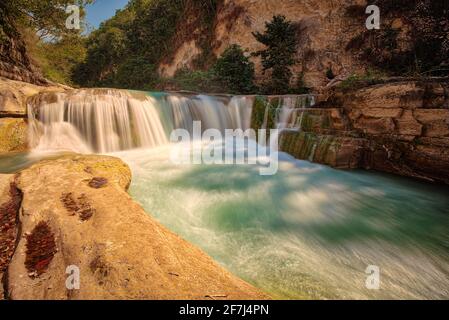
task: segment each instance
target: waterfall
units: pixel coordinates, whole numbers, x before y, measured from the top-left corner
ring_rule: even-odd
[[[39,152],[72,151],[82,153],[103,153],[140,148],[150,148],[167,144],[172,130],[182,128],[192,132],[193,128],[193,121],[201,121],[203,130],[214,128],[224,132],[225,129],[249,129],[253,98],[240,96],[230,97],[215,97],[203,95],[160,94],[108,89],[86,89],[72,91],[68,93],[46,93],[30,101],[28,105],[28,111],[30,126],[30,143],[34,150]]]
[[[312,107],[315,103],[315,97],[312,95],[307,94],[303,95],[291,96],[286,96],[279,98],[277,106],[270,106],[276,110],[275,128],[279,130],[276,135],[270,137],[270,144],[274,140],[278,140],[283,131],[287,130],[291,130],[300,131],[301,129],[304,113],[307,109]],[[271,104],[269,103],[266,110],[265,119],[269,118],[268,117],[268,108]],[[300,115],[298,124],[298,112]]]

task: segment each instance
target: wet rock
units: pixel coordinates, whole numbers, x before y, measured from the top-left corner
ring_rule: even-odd
[[[417,136],[421,136],[423,126],[414,118],[413,113],[411,110],[404,110],[403,116],[396,120],[396,124],[397,132],[401,135],[408,135],[413,137],[413,138]]]
[[[394,121],[390,118],[372,118],[361,116],[354,124],[354,128],[358,129],[364,133],[375,135],[386,134],[390,134],[394,132],[395,128]]]

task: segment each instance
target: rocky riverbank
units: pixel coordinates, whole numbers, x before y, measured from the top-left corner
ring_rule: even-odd
[[[1,206],[9,210],[2,210],[0,219],[2,240],[0,244],[0,263],[4,297],[11,299],[266,299],[268,296],[226,271],[199,249],[172,233],[148,215],[126,192],[131,180],[131,171],[122,161],[112,157],[67,155],[56,160],[42,161],[16,175],[0,175]],[[66,286],[66,269],[70,265],[80,269],[80,290],[69,290]]]
[[[359,89],[336,89],[327,94],[316,106],[304,112],[300,131],[289,131],[282,134],[280,145],[282,150],[291,154],[300,159],[304,159],[342,169],[361,168],[386,172],[449,184],[449,83],[445,81],[400,81],[369,86]]]
[[[281,150],[300,158],[342,169],[350,169],[361,168],[386,172],[437,182],[449,183],[449,84],[447,79],[419,81],[394,79],[394,81],[357,88],[335,88],[325,91],[315,106],[293,114],[299,119],[289,119],[289,123],[299,123],[301,127],[298,131],[287,131],[282,134],[280,144]],[[26,106],[31,97],[46,99],[51,99],[52,93],[71,92],[66,86],[41,86],[0,78],[0,153],[25,151],[29,148]],[[275,108],[279,108],[278,100],[283,97],[267,97],[262,96],[254,98],[251,127],[259,130],[265,120],[269,127],[274,127],[276,112],[266,114],[268,101]]]

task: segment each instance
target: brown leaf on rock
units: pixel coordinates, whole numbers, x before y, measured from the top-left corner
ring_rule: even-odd
[[[47,223],[42,220],[33,230],[30,235],[27,236],[26,253],[25,265],[31,277],[38,277],[46,271],[56,252],[55,237]]]

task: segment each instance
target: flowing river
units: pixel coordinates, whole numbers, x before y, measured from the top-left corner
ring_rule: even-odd
[[[122,158],[132,168],[133,180],[129,193],[155,218],[171,230],[198,246],[233,273],[278,298],[301,299],[364,299],[449,298],[449,188],[388,175],[362,171],[342,171],[296,159],[281,152],[277,174],[265,177],[259,174],[259,165],[236,165],[174,164],[170,156],[174,146],[168,143],[169,131],[176,127],[191,130],[192,120],[200,120],[206,128],[248,128],[251,115],[251,97],[218,97],[153,94],[146,99],[120,94],[81,94],[70,97],[64,96],[50,103],[44,99],[32,106],[30,118],[35,149],[30,153],[1,159],[1,172],[14,172],[36,160],[65,151],[88,153],[107,153]],[[373,267],[379,270],[379,289],[373,289],[368,284]],[[34,112],[36,106],[40,107],[39,113]],[[284,105],[290,105],[288,98]]]

